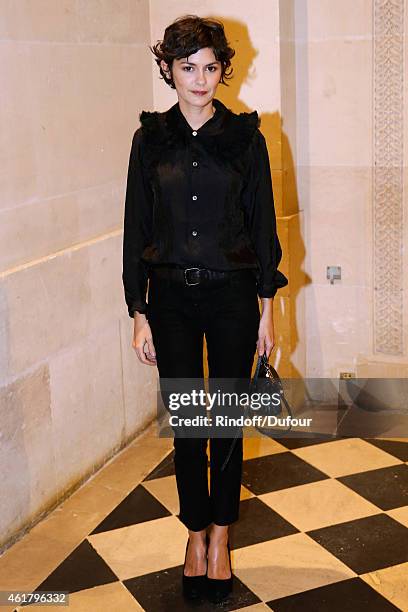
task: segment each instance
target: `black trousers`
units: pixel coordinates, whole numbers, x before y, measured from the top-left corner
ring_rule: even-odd
[[[251,270],[233,271],[222,286],[184,285],[168,279],[159,278],[151,268],[148,295],[148,317],[156,352],[157,365],[160,378],[203,378],[203,339],[205,334],[207,349],[209,378],[250,379],[256,348],[260,316],[255,275]],[[187,528],[194,531],[201,531],[213,522],[219,525],[228,525],[238,520],[243,454],[242,437],[238,437],[232,454],[225,469],[220,471],[231,445],[231,438],[210,437],[210,492],[207,477],[207,449],[208,437],[180,437],[174,436],[174,462],[180,509],[178,517]]]

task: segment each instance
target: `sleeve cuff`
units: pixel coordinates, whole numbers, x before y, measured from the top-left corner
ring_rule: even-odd
[[[279,289],[287,285],[288,285],[288,280],[284,274],[278,270],[277,270],[274,278],[272,282],[268,283],[260,283],[258,286],[258,296],[266,298],[274,297]]]
[[[277,292],[277,288],[273,288],[275,289],[268,289],[270,290],[264,289],[259,289],[258,292],[258,296],[261,298],[274,298]]]
[[[128,308],[128,313],[131,318],[134,318],[135,311],[145,315],[147,319],[148,317],[148,307],[147,303],[142,305],[133,305],[129,307]]]

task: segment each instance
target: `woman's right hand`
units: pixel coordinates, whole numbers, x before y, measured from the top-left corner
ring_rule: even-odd
[[[132,345],[136,352],[138,358],[143,364],[150,365],[156,365],[156,354],[150,327],[145,315],[136,311],[134,314],[134,333]]]

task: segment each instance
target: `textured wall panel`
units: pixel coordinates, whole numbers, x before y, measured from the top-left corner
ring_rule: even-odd
[[[374,241],[374,352],[395,355],[403,354],[403,271],[402,267],[403,253],[403,90],[404,68],[403,54],[404,36],[404,0],[374,0],[374,34],[373,38],[374,52],[373,97],[374,111],[374,168],[373,185]]]

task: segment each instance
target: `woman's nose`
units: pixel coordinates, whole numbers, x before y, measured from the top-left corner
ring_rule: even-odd
[[[197,85],[201,85],[205,84],[205,77],[203,73],[202,73],[200,74],[199,74],[196,80],[197,84]]]

